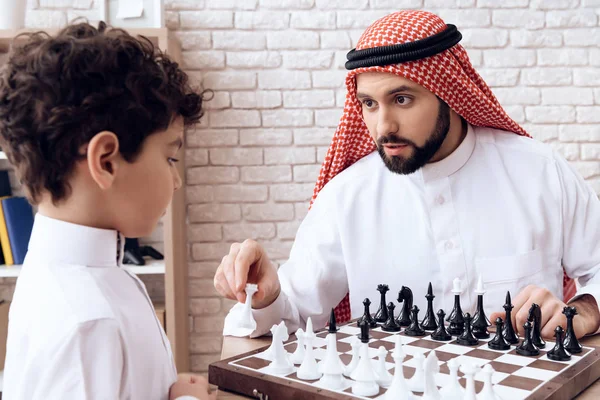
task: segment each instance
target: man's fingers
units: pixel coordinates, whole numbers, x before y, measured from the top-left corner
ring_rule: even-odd
[[[233,243],[230,247],[230,251],[228,255],[224,257],[222,263],[223,267],[223,271],[228,284],[229,288],[234,294],[234,298],[238,299],[236,285],[236,272],[234,267],[236,258],[240,250],[240,243]]]
[[[244,291],[246,283],[248,282],[248,277],[250,272],[250,268],[255,264],[259,265],[258,260],[259,262],[262,255],[259,244],[253,240],[247,239],[242,244],[239,251],[236,256],[234,263],[235,277],[235,283],[234,290],[237,292]]]
[[[529,285],[522,290],[512,301],[514,308],[513,308],[511,316],[514,328],[519,333],[523,333],[523,325],[527,317],[527,315],[523,318],[522,312],[526,314],[528,310],[522,310],[525,304],[529,303],[530,297],[536,286]],[[516,318],[519,314],[520,318]]]
[[[494,312],[490,315],[489,319],[493,326],[494,325],[497,318],[500,317],[503,321],[505,317],[505,313],[503,312]]]
[[[553,331],[557,324],[555,323],[557,318],[564,317],[561,313],[562,307],[562,303],[556,299],[552,299],[545,302],[540,305],[542,319],[540,323],[542,328],[542,335],[545,337],[549,337],[553,335]],[[549,327],[550,331],[550,336],[545,336],[544,332],[546,327]]]
[[[557,326],[562,326],[564,331],[566,328],[566,320],[563,315],[557,315],[555,314],[546,324],[542,329],[541,333],[544,338],[548,339],[552,339],[554,336],[554,331]],[[564,340],[564,334],[563,337]]]
[[[237,299],[235,295],[229,286],[229,285],[223,271],[223,263],[218,268],[214,278],[214,286],[217,291],[223,296],[232,300],[236,300]]]

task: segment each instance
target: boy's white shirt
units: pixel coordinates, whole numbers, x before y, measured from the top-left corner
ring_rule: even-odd
[[[122,267],[124,238],[115,231],[87,227],[52,219],[37,213],[29,245],[29,250],[19,277],[10,310],[3,394],[4,400],[70,399],[168,399],[170,386],[177,380],[170,344],[157,318],[144,285],[137,277]]]

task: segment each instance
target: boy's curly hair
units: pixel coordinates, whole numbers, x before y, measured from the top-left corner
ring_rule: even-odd
[[[166,130],[175,117],[181,116],[186,126],[196,123],[202,116],[202,94],[191,89],[187,76],[180,67],[145,37],[136,38],[121,29],[109,29],[103,22],[96,28],[86,23],[78,23],[67,27],[53,37],[41,32],[19,35],[18,40],[26,39],[26,43],[15,47],[7,62],[0,70],[0,143],[32,202],[37,204],[43,191],[50,192],[54,204],[69,197],[71,189],[68,181],[73,171],[76,161],[82,159],[80,149],[98,133],[105,130],[113,132],[118,136],[120,154],[129,162],[134,161],[146,137],[156,132]]]

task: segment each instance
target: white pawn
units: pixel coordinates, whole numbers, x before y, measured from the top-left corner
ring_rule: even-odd
[[[360,353],[360,347],[361,341],[354,335],[351,339],[352,354],[352,358],[349,364],[345,368],[344,375],[347,377],[351,377],[351,372],[355,369],[359,362],[360,356],[359,351]]]
[[[288,354],[283,345],[284,340],[289,337],[285,324],[282,322],[275,330],[273,337],[273,344],[272,361],[268,368],[270,372],[276,375],[288,375],[294,372],[294,367],[289,359]]]
[[[432,350],[427,357],[424,363],[424,377],[425,382],[424,393],[421,399],[428,400],[439,400],[441,397],[435,381],[435,374],[439,373],[439,366],[438,359],[434,351]]]
[[[346,385],[347,381],[343,376],[343,372],[345,366],[340,359],[337,350],[336,334],[332,333],[327,336],[327,347],[325,359],[319,364],[319,370],[324,376],[319,380],[318,385],[328,389],[335,390],[339,389]]]
[[[377,384],[383,388],[387,388],[390,386],[393,376],[389,372],[386,367],[386,361],[387,351],[384,346],[380,346],[378,350],[378,359],[375,363],[375,371],[377,378]]]
[[[294,364],[298,365],[302,363],[304,356],[305,352],[305,348],[304,331],[300,328],[299,328],[296,333],[297,341],[297,347],[293,354],[290,357],[290,359]]]
[[[360,359],[359,363],[350,376],[355,382],[352,387],[352,393],[359,396],[373,396],[379,393],[379,386],[376,382],[376,377],[371,360],[369,356],[368,347],[367,343],[362,343],[360,350]]]
[[[400,335],[396,335],[395,348],[392,355],[395,362],[395,366],[394,375],[390,386],[385,395],[384,400],[415,400],[415,398],[410,390],[404,377],[403,366],[403,362],[405,355],[402,349],[402,343]]]
[[[317,380],[321,378],[322,374],[319,372],[314,354],[313,341],[315,339],[315,335],[312,329],[312,322],[309,316],[307,323],[307,330],[304,334],[305,345],[306,347],[305,351],[304,358],[297,372],[298,378],[304,380]]]
[[[493,368],[490,364],[486,364],[483,368],[482,373],[484,376],[484,386],[482,390],[477,397],[478,400],[501,400],[499,396],[495,392],[493,388],[492,381],[492,376],[494,372],[495,372]]]
[[[476,396],[475,381],[474,377],[480,368],[476,365],[469,364],[465,364],[460,367],[460,369],[465,376],[466,380],[466,388],[464,398],[464,400],[477,400]]]
[[[465,395],[465,390],[460,384],[458,380],[458,374],[459,364],[457,360],[453,358],[446,362],[450,372],[450,377],[448,382],[440,391],[441,395],[444,400],[463,400]]]
[[[412,378],[408,380],[409,387],[413,392],[417,392],[421,393],[424,392],[425,385],[424,378],[424,368],[423,370],[425,358],[422,353],[418,353],[414,355],[414,359],[416,364],[415,369],[415,373]]]

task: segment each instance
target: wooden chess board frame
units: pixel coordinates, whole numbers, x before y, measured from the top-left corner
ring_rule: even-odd
[[[302,383],[283,377],[274,376],[266,373],[237,366],[230,363],[264,352],[271,346],[265,346],[258,349],[228,358],[209,365],[209,382],[225,390],[254,398],[265,400],[293,399],[312,400],[354,400],[361,397],[327,390],[313,385],[308,381]],[[580,361],[567,367],[559,374],[538,388],[528,396],[526,400],[563,400],[572,399],[600,378],[600,347],[585,345],[584,347],[593,349],[584,355]],[[284,345],[297,341],[296,335],[291,335]],[[357,321],[354,320],[342,325],[351,325]],[[327,329],[321,329],[314,333],[318,334],[323,332]],[[263,367],[270,363],[265,361]]]

